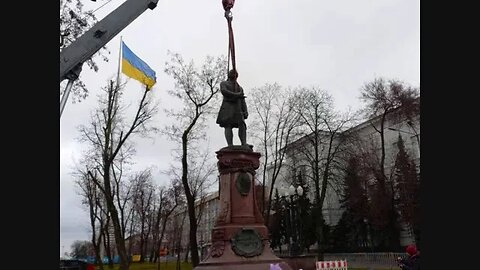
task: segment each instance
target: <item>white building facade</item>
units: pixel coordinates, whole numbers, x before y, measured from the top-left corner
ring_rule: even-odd
[[[387,115],[384,125],[385,157],[385,164],[386,174],[389,175],[394,166],[395,160],[398,153],[397,143],[400,135],[403,139],[405,148],[410,157],[412,158],[420,171],[420,114],[407,119],[399,114],[400,108]],[[312,173],[311,168],[306,160],[296,150],[305,143],[306,138],[300,138],[286,147],[286,156],[278,177],[275,182],[274,189],[278,189],[280,197],[285,195],[299,173],[303,175],[305,179],[312,179],[304,176]],[[375,154],[379,157],[381,153],[381,138],[379,132],[381,117],[375,117],[344,131],[344,133],[355,137],[355,144],[345,146],[351,148],[348,150],[361,151],[359,144],[374,150]],[[340,206],[341,181],[343,180],[344,174],[340,169],[332,168],[332,177],[327,186],[325,199],[322,210],[325,221],[329,226],[333,226],[337,225],[343,213],[343,209]],[[406,229],[402,231],[400,242],[402,246],[414,242],[413,236],[410,230]],[[310,200],[314,201],[314,184],[311,180],[306,183],[311,191],[308,195]],[[272,168],[270,167],[267,175],[267,189],[271,186],[272,172]],[[320,132],[320,141],[327,142],[329,134],[326,132]],[[323,146],[325,147],[320,147],[320,158],[325,158],[328,145]],[[336,139],[332,145],[338,144],[338,139]],[[340,156],[338,160],[343,160]]]

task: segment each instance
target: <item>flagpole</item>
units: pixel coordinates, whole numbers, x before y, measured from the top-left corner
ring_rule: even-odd
[[[117,78],[117,87],[119,87],[120,81],[121,66],[122,56],[122,42],[123,44],[122,36],[120,36],[120,40],[119,55],[118,63]]]
[[[122,36],[120,36],[119,57],[118,60],[117,80],[116,81],[116,91],[114,91],[118,93],[120,85],[120,76],[121,70],[122,52],[122,45],[123,43]],[[118,103],[118,96],[115,96],[114,99],[114,110],[116,110]]]

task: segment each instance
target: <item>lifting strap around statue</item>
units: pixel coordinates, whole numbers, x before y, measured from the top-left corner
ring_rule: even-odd
[[[233,32],[232,23],[233,16],[230,10],[233,7],[235,0],[222,0],[222,2],[225,12],[225,17],[227,20],[228,27],[229,41],[228,55],[227,70],[227,74],[229,70],[230,57],[231,55],[232,64],[232,68],[235,72],[236,70],[235,51],[234,40],[234,36]]]
[[[228,53],[229,57],[230,58],[230,54],[231,55],[232,65],[232,69],[236,71],[235,51],[234,40],[234,36],[232,27],[231,23],[231,19],[227,19],[228,23],[229,39],[229,49]],[[228,64],[230,61],[230,59],[229,58],[228,60]]]

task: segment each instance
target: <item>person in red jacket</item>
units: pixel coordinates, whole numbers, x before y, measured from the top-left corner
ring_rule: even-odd
[[[405,258],[398,258],[398,263],[399,267],[403,270],[419,270],[419,256],[419,252],[414,244],[410,245],[409,244],[406,248],[407,257]]]

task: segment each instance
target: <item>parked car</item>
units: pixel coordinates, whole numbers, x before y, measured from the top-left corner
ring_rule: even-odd
[[[60,270],[95,270],[95,266],[92,264],[88,263],[84,261],[73,259],[61,259],[60,262]]]

